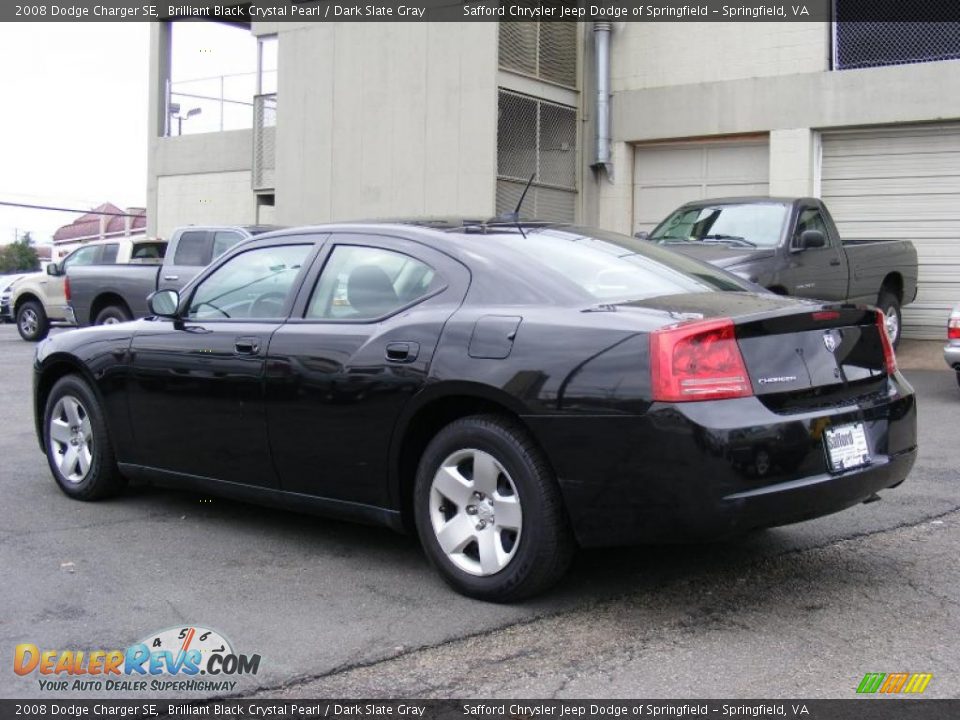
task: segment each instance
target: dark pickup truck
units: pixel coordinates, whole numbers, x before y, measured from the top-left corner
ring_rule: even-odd
[[[672,213],[649,234],[636,234],[682,253],[711,263],[776,293],[822,300],[843,301],[876,305],[886,314],[888,332],[894,345],[899,341],[901,326],[901,307],[915,300],[917,287],[917,252],[909,240],[868,240],[842,241],[826,205],[817,198],[742,197],[696,201],[685,204]]]
[[[73,320],[78,326],[98,325],[127,321],[148,315],[147,296],[155,291],[164,289],[179,290],[214,259],[241,241],[277,228],[273,226],[237,226],[207,227],[189,226],[175,230],[168,244],[162,265],[122,265],[70,266],[67,272],[67,300]]]

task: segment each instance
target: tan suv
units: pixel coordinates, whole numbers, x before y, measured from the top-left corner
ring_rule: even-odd
[[[13,287],[9,305],[9,311],[16,323],[20,336],[27,341],[39,341],[48,334],[52,322],[68,322],[67,303],[65,289],[65,269],[71,266],[161,262],[166,248],[166,241],[153,238],[121,238],[117,239],[92,241],[78,248],[58,263],[50,263],[44,272],[32,273],[21,278]]]

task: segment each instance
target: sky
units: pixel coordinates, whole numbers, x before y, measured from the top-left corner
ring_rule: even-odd
[[[22,23],[0,23],[0,201],[87,209],[109,201],[122,208],[146,205],[146,189],[149,23]],[[186,84],[184,80],[230,74],[223,92],[228,96],[249,95],[251,79],[237,73],[251,73],[256,68],[256,43],[248,32],[209,23],[177,23],[174,32],[173,81],[186,92],[200,95],[219,94],[220,80]],[[37,242],[48,242],[57,228],[72,221],[78,214],[0,207],[0,244],[13,241],[15,232],[29,230]],[[219,102],[183,98],[183,112],[202,105],[203,112],[183,122],[184,132],[219,130]],[[247,111],[243,105],[227,104],[226,125],[246,121]]]

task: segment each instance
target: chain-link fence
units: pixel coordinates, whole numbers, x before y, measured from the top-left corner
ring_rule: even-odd
[[[847,69],[936,61],[960,58],[960,23],[946,22],[852,22],[847,21],[834,23],[834,68]],[[843,0],[843,10],[851,13],[858,2],[867,4],[872,0]]]
[[[571,88],[577,87],[577,23],[501,22],[499,26],[499,63],[500,67]]]
[[[252,189],[256,191],[271,190],[275,188],[276,146],[276,121],[277,99],[276,94],[265,94],[254,96],[253,131],[253,164],[251,176],[252,180]]]
[[[502,89],[499,94],[498,119],[498,152],[497,213],[514,211],[528,179],[533,176],[533,184],[526,197],[522,211],[523,216],[566,222],[573,222],[576,201],[577,173],[577,129],[575,108],[562,105],[508,91]]]

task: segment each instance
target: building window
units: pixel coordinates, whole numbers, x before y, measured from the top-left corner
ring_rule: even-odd
[[[577,193],[577,129],[575,108],[500,89],[498,105],[498,156],[496,204],[498,213],[512,212],[516,207],[526,185],[532,176],[533,182],[521,210],[521,216],[563,222],[574,222]]]
[[[960,58],[960,23],[946,22],[862,22],[843,21],[834,23],[833,42],[833,67],[838,70],[947,60]],[[837,0],[837,12],[839,17],[847,16],[854,17],[868,15],[874,0]]]
[[[500,22],[499,27],[499,64],[501,68],[574,89],[577,84],[577,24],[564,22],[545,23],[537,22]]]
[[[211,22],[171,22],[171,74],[168,82],[166,104],[167,110],[166,135],[173,136],[251,128],[254,99],[259,79],[257,62],[258,50],[256,40],[245,27]]]

